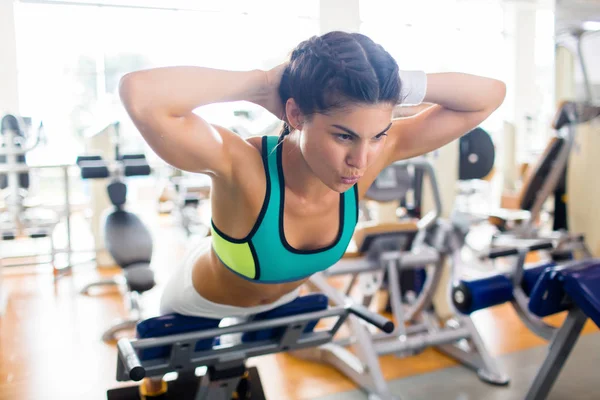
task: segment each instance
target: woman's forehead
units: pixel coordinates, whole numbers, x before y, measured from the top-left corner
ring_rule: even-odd
[[[348,106],[342,109],[333,110],[325,114],[315,114],[314,118],[314,122],[320,125],[330,125],[337,124],[342,125],[357,131],[363,131],[368,127],[368,131],[380,129],[381,130],[388,126],[392,118],[393,107],[390,105],[358,105],[354,106]]]

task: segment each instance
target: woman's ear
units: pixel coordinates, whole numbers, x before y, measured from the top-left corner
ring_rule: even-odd
[[[292,130],[301,128],[303,121],[303,116],[299,108],[293,98],[289,98],[285,105],[286,118],[289,125]]]

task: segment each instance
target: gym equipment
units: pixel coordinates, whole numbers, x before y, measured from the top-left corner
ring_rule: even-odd
[[[139,322],[137,327],[138,339],[131,340],[123,337],[118,343],[117,381],[139,381],[146,377],[162,377],[169,372],[177,372],[177,379],[169,382],[162,381],[158,391],[150,394],[143,385],[118,388],[107,392],[108,400],[141,399],[140,392],[155,396],[161,394],[163,399],[229,400],[233,398],[259,400],[265,397],[257,370],[253,367],[249,369],[245,365],[247,358],[328,344],[350,314],[386,332],[394,331],[393,322],[345,299],[342,304],[328,308],[328,298],[321,294],[311,294],[296,299],[288,304],[254,316],[251,321],[219,328],[220,320],[169,314]],[[326,329],[315,329],[319,321],[326,318],[333,319],[333,326]],[[228,335],[242,333],[241,339],[234,343],[224,344]],[[197,367],[206,367],[206,374],[196,377]]]
[[[36,139],[31,143],[27,143],[26,132],[31,119],[23,119],[7,113],[0,122],[0,138],[2,138],[2,148],[0,148],[0,166],[3,167],[0,176],[0,187],[5,208],[0,213],[0,232],[2,241],[8,241],[25,238],[35,239],[48,238],[50,243],[50,261],[56,278],[57,270],[55,264],[55,249],[52,232],[59,221],[58,215],[54,211],[45,209],[27,207],[25,203],[29,186],[29,169],[26,163],[25,155],[40,143],[41,137],[42,123],[37,131]],[[2,286],[2,269],[5,265],[4,256],[0,261],[0,316],[4,313],[8,298],[8,294]]]
[[[129,310],[129,317],[117,323],[104,332],[101,338],[105,341],[115,340],[115,335],[120,331],[134,328],[142,318],[142,309],[139,296],[155,286],[154,274],[150,266],[153,248],[152,238],[149,231],[142,221],[134,214],[125,210],[127,187],[122,178],[126,177],[150,175],[151,169],[143,154],[119,154],[118,139],[115,148],[115,162],[110,165],[105,162],[101,156],[79,156],[76,164],[80,167],[82,179],[90,179],[107,178],[112,176],[112,180],[107,186],[108,195],[114,208],[104,217],[104,240],[108,251],[124,274],[88,284],[81,290],[82,294],[90,294],[91,289],[96,287],[117,285],[124,295]],[[117,121],[114,125],[116,133],[120,125]]]
[[[440,286],[445,261],[450,254],[456,257],[460,250],[461,242],[456,240],[454,229],[449,223],[438,219],[442,209],[436,178],[431,164],[425,159],[413,159],[395,163],[381,174],[386,178],[384,183],[377,178],[367,193],[367,197],[378,201],[403,197],[406,190],[405,177],[409,169],[419,170],[429,177],[436,208],[416,222],[387,223],[382,226],[357,227],[354,238],[358,250],[329,269],[311,277],[310,284],[329,297],[341,301],[342,294],[347,295],[358,281],[360,299],[358,303],[368,307],[375,293],[381,289],[386,275],[392,314],[397,328],[388,336],[368,332],[365,327],[351,317],[347,322],[351,338],[337,339],[309,354],[307,358],[332,365],[353,381],[373,398],[384,400],[395,398],[390,392],[379,365],[378,356],[392,353],[402,357],[415,354],[431,346],[477,372],[478,376],[486,382],[499,385],[508,384],[508,379],[499,369],[490,355],[470,318],[457,314],[443,325],[433,305],[433,296]],[[400,273],[411,270],[424,281],[409,294],[402,292]],[[341,275],[350,275],[350,283],[340,292],[327,283],[326,278]],[[354,354],[347,349],[348,344],[354,346]],[[389,179],[390,170],[395,179]]]
[[[466,134],[459,139],[460,156],[459,169],[459,181],[484,179],[491,172],[494,166],[495,158],[495,149],[494,144],[489,134],[479,126]]]
[[[49,240],[50,252],[45,254],[18,254],[2,251],[0,266],[0,316],[3,312],[8,296],[1,286],[1,268],[50,263],[52,265],[54,281],[70,273],[72,268],[71,215],[69,172],[71,165],[67,164],[55,165],[28,165],[26,154],[43,142],[43,126],[41,122],[34,135],[30,135],[33,123],[31,119],[8,114],[4,116],[0,122],[0,137],[2,144],[0,151],[0,187],[3,206],[0,212],[0,239],[4,241],[3,250],[13,241],[19,239],[38,239],[45,238]],[[39,170],[61,169],[64,193],[64,207],[60,216],[55,210],[35,204],[30,195],[30,173],[34,170]],[[54,230],[62,218],[66,229],[66,246],[60,249],[56,249],[53,237]],[[65,259],[56,257],[61,253],[65,255]],[[26,259],[19,262],[12,259]]]
[[[177,177],[171,179],[174,185],[176,194],[174,200],[173,198],[175,215],[188,237],[197,234],[204,236],[210,234],[210,227],[201,218],[199,212],[199,207],[201,203],[209,199],[210,195],[211,183],[210,179],[202,179],[194,178],[184,175]]]
[[[480,206],[488,207],[490,202],[490,185],[489,181],[493,175],[495,159],[495,149],[494,144],[489,134],[479,126],[459,139],[459,161],[457,191],[454,208],[468,213],[474,211]]]
[[[25,154],[39,145],[42,136],[43,124],[37,129],[36,136],[32,143],[27,143],[26,124],[22,119],[14,115],[8,114],[3,117],[0,123],[0,135],[4,141],[0,150],[0,162],[4,167],[0,176],[0,189],[4,189],[3,198],[7,211],[0,213],[0,230],[3,240],[12,240],[23,237],[35,238],[49,238],[51,246],[51,262],[54,267],[55,252],[54,243],[52,239],[52,233],[59,221],[58,214],[52,210],[39,207],[29,207],[26,203],[27,191],[30,182],[29,169],[26,163]]]
[[[514,269],[510,273],[494,275],[471,281],[456,281],[453,288],[453,300],[457,309],[468,315],[477,310],[508,302],[512,304],[520,318],[531,331],[549,342],[548,353],[526,395],[524,400],[542,400],[546,398],[573,348],[587,319],[591,318],[600,328],[600,259],[588,259],[568,262],[562,265],[551,263],[544,263],[525,268],[525,257],[528,252],[554,248],[553,242],[537,242],[517,247],[494,250],[488,255],[492,259],[509,256],[517,256]],[[556,328],[543,322],[541,318],[568,310],[568,316],[560,328]]]
[[[545,237],[540,232],[538,221],[544,205],[549,197],[554,193],[555,201],[562,201],[565,190],[565,174],[568,158],[574,144],[576,132],[576,125],[590,121],[600,115],[600,107],[585,103],[568,101],[561,104],[558,109],[552,125],[557,137],[552,138],[541,158],[528,175],[519,196],[520,209],[516,213],[510,210],[501,210],[490,215],[490,222],[498,227],[501,231],[497,237],[509,241],[511,237],[520,238],[528,238]],[[555,226],[555,230],[566,230],[566,218],[563,217],[561,225]],[[511,222],[515,225],[508,233],[508,227]],[[555,213],[560,213],[560,204],[556,208]],[[523,210],[529,212],[524,215]],[[554,235],[561,233],[556,231]],[[507,243],[502,241],[502,245]]]

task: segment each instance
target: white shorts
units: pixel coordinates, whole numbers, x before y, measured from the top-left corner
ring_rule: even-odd
[[[187,253],[183,261],[174,271],[167,284],[161,297],[160,308],[161,314],[176,313],[184,315],[218,319],[230,317],[247,317],[276,308],[292,301],[299,296],[300,287],[286,294],[273,303],[252,307],[239,307],[215,303],[204,298],[194,289],[192,281],[192,270],[197,259],[203,254],[211,249],[211,237],[206,237],[199,243],[195,243]]]

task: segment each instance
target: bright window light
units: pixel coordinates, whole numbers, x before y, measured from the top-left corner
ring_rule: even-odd
[[[583,29],[589,31],[595,31],[600,30],[600,22],[598,21],[584,21],[582,25]]]

